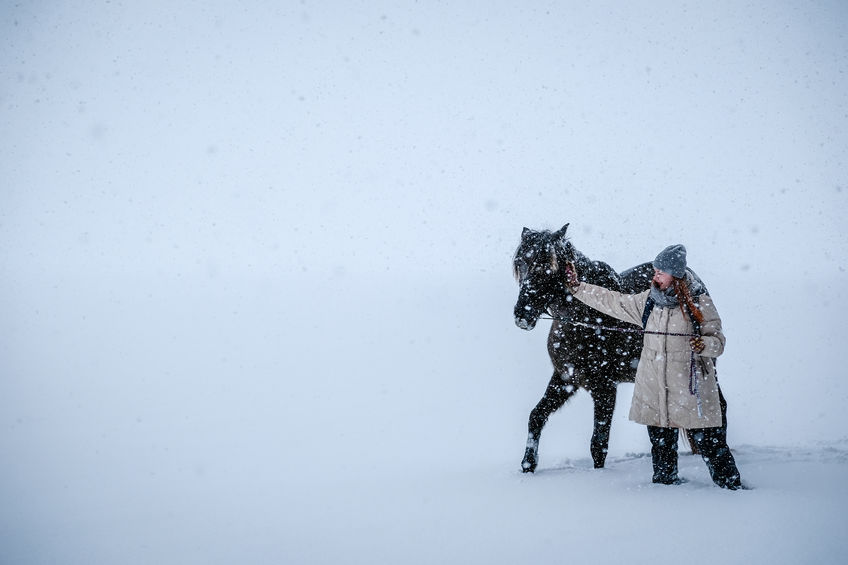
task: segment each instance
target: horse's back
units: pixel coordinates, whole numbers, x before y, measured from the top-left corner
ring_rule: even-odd
[[[637,294],[649,289],[654,274],[654,270],[652,262],[646,262],[623,271],[620,275],[622,292],[628,294]]]
[[[587,282],[612,290],[622,291],[621,279],[620,275],[608,264],[602,261],[591,261],[591,267]]]
[[[654,268],[652,262],[646,262],[630,268],[619,274],[621,282],[621,292],[628,294],[637,294],[650,288],[651,282],[654,275]],[[697,280],[706,291],[706,286],[697,274],[692,269],[687,267],[687,271]]]

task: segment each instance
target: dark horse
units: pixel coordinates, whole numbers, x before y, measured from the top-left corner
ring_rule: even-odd
[[[532,411],[529,418],[528,437],[522,468],[523,472],[533,472],[537,465],[539,438],[549,415],[557,410],[580,388],[588,390],[594,402],[594,425],[590,449],[595,469],[604,467],[609,440],[611,421],[616,399],[616,390],[618,382],[633,382],[642,346],[642,334],[632,331],[635,327],[605,315],[585,305],[570,294],[563,272],[566,262],[574,262],[580,280],[629,294],[640,292],[649,288],[653,272],[652,263],[644,263],[619,274],[604,262],[591,260],[576,249],[566,236],[567,225],[555,232],[524,229],[514,257],[514,272],[521,288],[514,310],[516,326],[531,331],[542,314],[547,313],[553,318],[547,344],[554,371],[543,397]],[[631,332],[606,331],[575,324],[574,322],[626,329]]]

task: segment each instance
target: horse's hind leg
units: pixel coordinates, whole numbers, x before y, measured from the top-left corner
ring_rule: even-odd
[[[607,454],[611,424],[616,398],[616,384],[610,380],[601,386],[594,387],[590,392],[594,402],[594,423],[590,450],[595,468],[603,468]]]
[[[576,387],[563,379],[559,373],[555,372],[550,381],[542,398],[531,412],[528,425],[528,437],[522,467],[523,472],[534,472],[538,461],[538,446],[542,430],[550,415],[562,406],[576,391]]]

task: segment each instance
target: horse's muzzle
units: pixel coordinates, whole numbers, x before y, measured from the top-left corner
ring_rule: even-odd
[[[529,320],[522,317],[515,317],[515,324],[520,328],[524,330],[533,330],[536,324],[536,320]]]

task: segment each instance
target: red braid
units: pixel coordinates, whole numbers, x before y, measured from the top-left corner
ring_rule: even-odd
[[[700,324],[702,324],[704,319],[701,311],[699,310],[692,297],[687,284],[683,278],[673,278],[673,286],[680,305],[681,311],[686,318],[687,316],[683,304],[685,303],[695,320]]]

